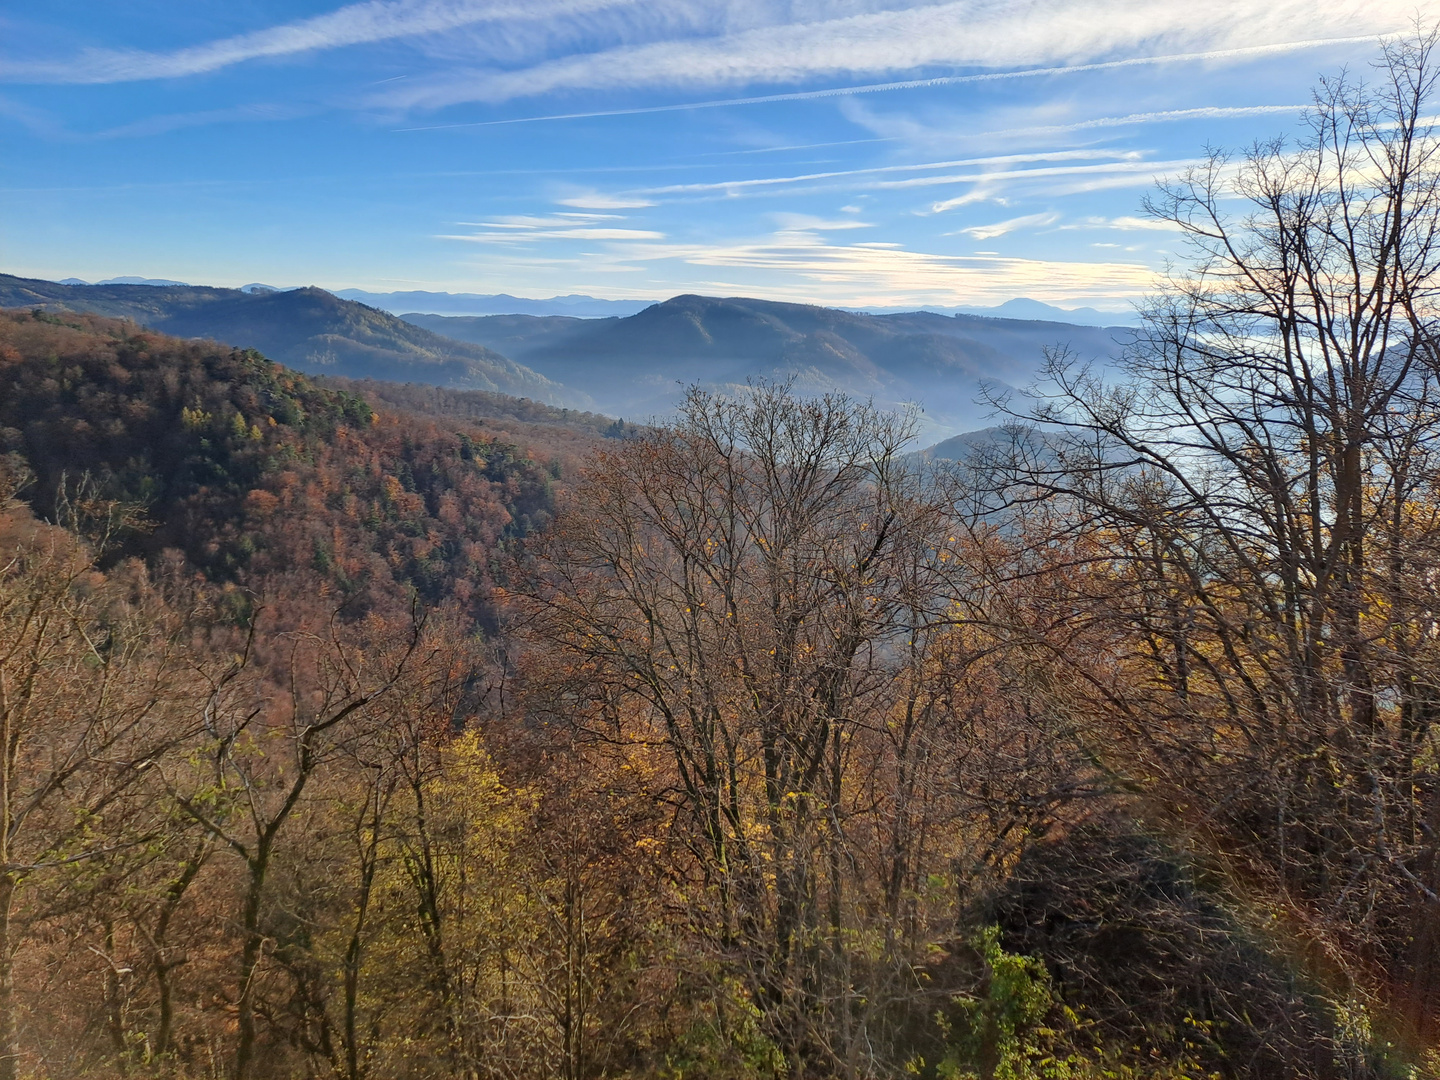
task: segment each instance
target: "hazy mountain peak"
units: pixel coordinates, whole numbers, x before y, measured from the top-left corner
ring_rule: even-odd
[[[474,317],[411,313],[406,319],[447,336],[486,345],[567,386],[587,393],[601,411],[637,419],[666,414],[685,385],[698,384],[724,390],[742,385],[751,377],[791,378],[802,395],[838,390],[887,408],[921,402],[927,431],[933,437],[982,425],[990,407],[981,403],[987,386],[1023,387],[1038,375],[1046,347],[1064,345],[1103,363],[1120,350],[1118,332],[1097,327],[979,316],[951,317],[926,311],[879,315],[779,301],[681,294],[624,318],[594,319],[516,314]]]
[[[446,338],[375,308],[347,300],[314,286],[288,290],[223,288],[177,285],[67,285],[0,274],[0,306],[84,312],[128,319],[150,328],[183,337],[212,339],[239,347],[255,348],[272,359],[303,371],[493,391],[565,404],[585,404],[584,398],[569,394],[556,383],[482,345]]]
[[[170,279],[160,279],[129,276],[109,278],[93,284],[99,285],[142,285],[166,287],[171,286],[188,286],[189,283]],[[77,282],[81,284],[88,284],[81,282]],[[72,281],[67,283],[77,283]]]
[[[570,294],[541,299],[518,297],[506,293],[496,294],[457,293],[418,290],[382,293],[358,289],[336,290],[336,295],[370,305],[393,314],[410,313],[467,316],[503,315],[562,316],[593,318],[631,315],[652,305],[652,300],[608,300],[581,294]]]

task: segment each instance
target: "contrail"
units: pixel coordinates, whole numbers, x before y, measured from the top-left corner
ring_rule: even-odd
[[[396,131],[415,132],[647,114],[806,100],[913,89],[1098,71],[1165,63],[1249,57],[1343,44],[1372,43],[1377,36],[1363,36],[1320,39],[1201,52],[1176,54],[1073,65],[959,76],[949,76],[758,96],[632,108],[401,128]]]

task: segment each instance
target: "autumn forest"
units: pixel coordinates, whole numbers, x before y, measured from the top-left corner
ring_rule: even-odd
[[[1433,130],[1436,35],[1394,41],[1376,78],[1322,83],[1302,139],[1209,158],[1151,195],[1148,210],[1190,244],[1116,364],[1097,365],[1058,342],[1030,392],[991,395],[996,424],[963,460],[915,454],[920,415],[766,378],[733,393],[695,385],[670,418],[642,425],[489,392],[301,374],[249,349],[166,335],[103,315],[18,308],[0,316],[0,1078],[742,1079],[1440,1078],[1440,145]]]

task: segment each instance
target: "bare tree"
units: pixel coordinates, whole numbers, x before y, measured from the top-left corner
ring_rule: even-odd
[[[353,728],[373,719],[377,704],[393,692],[420,647],[424,621],[417,609],[398,642],[379,616],[355,628],[346,627],[337,611],[323,633],[295,632],[284,637],[290,647],[282,669],[289,673],[288,693],[276,703],[262,671],[247,679],[234,678],[249,662],[244,656],[214,684],[206,711],[208,775],[177,771],[167,782],[174,799],[201,828],[241,861],[244,869],[239,916],[240,949],[236,995],[238,1029],[234,1065],[236,1080],[246,1080],[255,1067],[260,1031],[256,1013],[266,944],[265,909],[269,880],[286,826],[294,819],[313,780],[357,735]]]
[[[150,782],[154,765],[187,741],[198,727],[196,703],[204,698],[195,671],[167,613],[110,585],[95,569],[88,549],[69,532],[40,526],[0,564],[0,1078],[11,1080],[21,1072],[14,961],[26,933],[27,893],[38,881],[50,882],[43,907],[64,908],[76,879],[66,873],[81,865],[101,862],[148,842],[162,825],[158,786]],[[0,513],[15,513],[11,491],[0,491]]]
[[[1085,675],[1095,749],[1115,775],[1222,867],[1233,888],[1283,914],[1286,935],[1317,959],[1312,970],[1347,1008],[1408,1011],[1407,1040],[1433,1040],[1440,1011],[1440,800],[1431,771],[1437,699],[1434,637],[1437,503],[1437,273],[1440,269],[1440,146],[1430,120],[1436,83],[1435,30],[1387,43],[1371,84],[1344,76],[1320,84],[1300,139],[1260,144],[1236,159],[1220,153],[1159,190],[1148,210],[1182,231],[1194,256],[1144,312],[1144,325],[1113,383],[1063,353],[1052,356],[1047,400],[1028,418],[1045,426],[1044,450],[1012,463],[1006,480],[1012,499],[1062,499],[1074,560],[1088,569],[1068,583],[1070,603],[1107,628],[1095,635],[1110,664]]]
[[[923,672],[949,619],[950,502],[901,461],[914,424],[837,396],[800,400],[786,386],[760,385],[735,400],[693,390],[675,429],[650,434],[595,462],[545,552],[543,577],[532,597],[536,634],[570,654],[607,701],[593,718],[598,736],[668,746],[672,767],[653,793],[671,804],[706,891],[706,930],[719,954],[736,963],[792,1075],[867,1072],[871,1055],[885,1053],[875,1019],[883,1007],[877,973],[909,959],[896,947],[876,960],[867,935],[886,940],[873,914],[901,910],[926,862],[914,849],[927,835],[922,827],[928,726],[947,713]]]

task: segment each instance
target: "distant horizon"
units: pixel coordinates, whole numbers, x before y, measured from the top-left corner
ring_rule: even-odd
[[[662,303],[684,295],[700,295],[725,298],[757,300],[776,303],[793,303],[855,311],[921,311],[938,308],[995,311],[1014,304],[1033,304],[1071,314],[1092,311],[1102,314],[1131,315],[1133,308],[1103,308],[1092,305],[1066,306],[1048,303],[1028,296],[1015,296],[996,304],[939,304],[919,302],[907,307],[904,301],[885,305],[870,305],[804,300],[738,293],[675,293],[653,297],[631,296],[599,296],[580,292],[558,293],[547,296],[530,296],[509,292],[480,293],[430,289],[370,289],[354,286],[333,286],[315,282],[279,285],[258,280],[232,284],[215,281],[185,281],[169,278],[153,278],[123,274],[92,280],[73,275],[49,277],[0,269],[0,273],[9,273],[13,276],[57,283],[90,286],[130,284],[137,285],[240,289],[259,287],[283,291],[317,287],[339,297],[348,292],[375,296],[422,294],[457,298],[498,299],[502,297],[536,303],[575,301],[590,301],[645,304]]]

